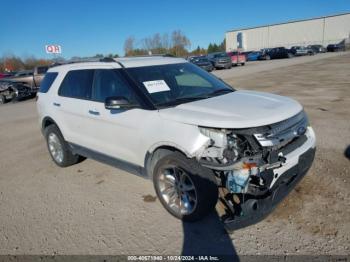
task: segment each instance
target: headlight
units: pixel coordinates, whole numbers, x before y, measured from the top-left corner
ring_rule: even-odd
[[[225,130],[219,129],[209,128],[203,127],[199,127],[200,132],[204,135],[208,137],[212,140],[212,144],[216,146],[217,147],[226,147],[227,143],[227,136]]]

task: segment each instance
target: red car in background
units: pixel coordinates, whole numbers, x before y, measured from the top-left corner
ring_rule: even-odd
[[[231,57],[232,65],[237,66],[235,65],[240,65],[244,66],[246,61],[246,57],[245,54],[238,52],[227,52],[227,54]]]
[[[10,77],[12,76],[12,74],[4,73],[0,73],[0,79]]]

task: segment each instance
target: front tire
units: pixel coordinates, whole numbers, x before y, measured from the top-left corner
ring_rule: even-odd
[[[47,143],[48,150],[53,160],[58,166],[63,167],[67,167],[75,164],[79,162],[79,155],[77,155],[73,154],[68,144],[64,139],[63,136],[60,131],[56,125],[49,125],[45,130],[44,132]]]
[[[160,159],[155,166],[153,176],[154,187],[159,200],[167,211],[174,216],[184,221],[196,221],[201,219],[213,210],[214,210],[218,197],[218,189],[213,171],[203,167],[195,160],[186,158],[184,155],[178,152],[174,152]]]

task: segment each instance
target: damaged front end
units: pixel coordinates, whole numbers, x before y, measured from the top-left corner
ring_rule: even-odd
[[[235,229],[255,223],[264,218],[292,189],[296,184],[306,173],[313,161],[315,150],[315,137],[312,129],[309,125],[307,115],[303,111],[293,117],[278,123],[261,127],[242,129],[219,129],[200,127],[200,132],[210,139],[210,143],[197,154],[197,159],[201,165],[213,170],[217,176],[220,190],[220,201],[223,207],[221,215],[228,229]]]

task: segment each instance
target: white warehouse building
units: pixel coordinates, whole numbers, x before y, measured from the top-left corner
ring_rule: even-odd
[[[263,48],[270,48],[283,46],[289,48],[292,46],[305,46],[315,44],[320,44],[324,46],[331,44],[338,43],[345,40],[349,42],[350,32],[350,13],[345,13],[343,14],[335,15],[303,20],[294,21],[283,23],[255,27],[238,29],[229,31],[226,32],[226,51],[232,51],[236,50],[247,51],[259,50]]]

